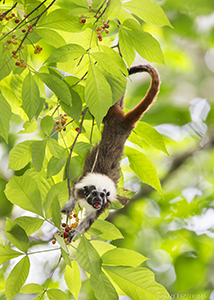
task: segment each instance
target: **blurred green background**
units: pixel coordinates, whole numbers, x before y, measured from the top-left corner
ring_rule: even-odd
[[[137,192],[126,208],[110,213],[109,218],[121,231],[125,238],[114,242],[118,246],[136,250],[150,259],[146,264],[155,274],[156,280],[165,286],[173,298],[191,299],[214,299],[214,148],[214,0],[208,0],[201,1],[195,0],[165,0],[156,2],[162,6],[174,28],[159,28],[143,24],[145,31],[149,31],[161,44],[165,58],[165,65],[154,65],[159,71],[162,83],[159,96],[154,106],[145,114],[144,121],[155,127],[164,137],[170,157],[145,145],[146,152],[157,168],[162,184],[164,197],[142,183],[130,173],[126,161],[122,161],[125,183],[125,187]],[[3,192],[6,182],[12,177],[12,172],[7,170],[8,154],[17,139],[12,126],[8,146],[0,138],[0,228],[3,236],[5,217],[17,214],[16,210],[12,212],[12,205],[7,200]],[[141,74],[132,77],[133,81],[129,83],[126,98],[126,108],[132,108],[142,98],[149,86],[150,78]],[[89,285],[85,280],[82,299],[95,299]],[[0,278],[3,278],[8,265],[4,265],[0,270]],[[21,119],[13,117],[14,126],[21,126]],[[143,63],[142,59],[136,58],[135,63]],[[55,277],[55,286],[60,284]],[[47,269],[43,276],[48,274]]]

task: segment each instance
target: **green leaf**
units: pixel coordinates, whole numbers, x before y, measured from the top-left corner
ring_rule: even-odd
[[[52,219],[57,228],[61,231],[61,218],[60,207],[59,202],[57,198],[58,197],[56,197],[53,203],[52,208]]]
[[[56,233],[54,236],[59,245],[60,245],[61,249],[63,249],[67,255],[68,253],[69,255],[69,252],[66,244],[64,240],[64,238],[63,238]]]
[[[112,94],[111,89],[107,81],[100,71],[99,71],[97,67],[93,65],[92,61],[89,66],[88,76],[87,76],[85,88],[85,93],[86,105],[90,107],[89,108],[91,112],[94,116],[97,122],[98,127],[99,127],[110,106],[112,105]]]
[[[6,196],[10,202],[17,205],[26,210],[33,212],[42,216],[43,215],[41,202],[41,198],[39,190],[36,181],[29,176],[27,175],[22,175],[24,176],[16,177],[12,177],[6,186],[6,188],[5,192]]]
[[[24,286],[20,289],[20,292],[26,294],[38,293],[42,293],[44,291],[44,287],[39,284],[33,283],[29,283],[31,284],[28,284]]]
[[[61,156],[63,156],[65,152],[65,148],[64,148],[60,145],[58,143],[55,139],[51,138],[48,141],[48,146],[51,153],[54,157],[59,159],[63,157]]]
[[[56,76],[51,74],[43,73],[38,73],[37,71],[36,75],[45,83],[48,88],[52,90],[53,93],[64,103],[68,105],[72,104],[71,103],[71,95],[69,89],[66,84],[65,82]]]
[[[102,68],[102,69],[110,74],[115,77],[119,77],[119,78],[123,76],[118,66],[114,60],[107,53],[101,52],[95,52],[91,53],[91,55],[97,62],[98,66]]]
[[[81,276],[79,268],[76,260],[73,260],[71,263],[72,267],[71,267],[67,265],[65,269],[64,277],[67,285],[70,291],[73,295],[75,299],[78,299],[79,294],[81,287]]]
[[[149,158],[144,154],[132,148],[128,147],[125,148],[125,153],[128,157],[130,165],[130,167],[140,179],[141,181],[150,185],[154,188],[161,194],[162,194],[162,190],[160,182],[158,177],[157,172],[155,167]]]
[[[147,258],[140,254],[132,250],[120,248],[115,248],[117,249],[113,249],[104,253],[101,258],[103,262],[103,264],[112,265],[135,266],[138,266],[146,260],[147,260]]]
[[[46,293],[43,293],[39,295],[35,298],[32,300],[44,300],[45,294]]]
[[[78,58],[87,53],[85,49],[81,46],[77,44],[67,44],[55,50],[46,61],[47,62],[65,62],[73,60]]]
[[[78,32],[82,30],[83,25],[79,23],[79,16],[77,17],[73,15],[71,10],[63,9],[57,9],[48,14],[42,21],[43,22],[38,23],[38,28],[41,27],[45,27],[64,31],[73,32]]]
[[[44,221],[44,220],[41,219],[37,217],[38,218],[33,217],[25,216],[23,217],[19,217],[14,220],[14,222],[24,229],[27,235],[30,235],[35,232],[43,225]]]
[[[80,86],[73,87],[69,87],[70,92],[72,97],[72,105],[69,106],[64,103],[61,102],[61,106],[63,110],[64,111],[70,116],[78,121],[80,118],[82,111],[82,101],[81,94],[85,95],[84,94],[84,91],[85,87],[78,85]]]
[[[51,157],[51,158],[48,163],[47,170],[47,177],[50,177],[55,175],[58,174],[65,164],[67,159],[67,152],[68,151],[64,150],[64,153],[62,157],[61,158]]]
[[[102,45],[100,46],[103,51],[104,52],[108,54],[108,56],[110,56],[114,61],[122,72],[128,77],[129,75],[126,65],[124,61],[120,55],[114,50],[113,49],[108,47],[109,46]]]
[[[119,30],[119,40],[120,50],[124,59],[127,63],[130,68],[135,58],[136,52],[135,54],[135,50],[128,33],[120,27]]]
[[[68,252],[67,254],[61,247],[61,253],[63,260],[64,258],[65,263],[71,267],[71,259]]]
[[[168,153],[162,136],[158,131],[148,124],[144,122],[138,122],[137,126],[134,130],[138,136],[142,137],[144,141],[155,148],[160,150],[167,154],[168,156]]]
[[[162,51],[159,42],[148,33],[143,31],[142,27],[141,27],[137,21],[131,19],[127,19],[122,25],[123,28],[126,32],[133,46],[140,56],[152,62],[164,63],[164,59]]]
[[[52,131],[54,126],[54,122],[53,117],[46,115],[48,116],[43,117],[41,121],[41,124],[40,125],[43,132],[48,136],[50,135]]]
[[[38,173],[32,168],[26,171],[25,174],[29,176],[33,179],[34,179],[38,186],[39,191],[41,195],[41,198],[42,204],[45,200],[48,192],[54,184],[53,180],[51,179],[47,179],[47,174],[43,169],[42,171]]]
[[[112,240],[119,239],[123,238],[122,234],[120,232],[112,223],[105,221],[101,219],[97,219],[92,225],[91,227],[97,229],[101,231],[103,233],[99,236],[107,240]]]
[[[101,241],[97,240],[92,240],[91,243],[97,251],[100,256],[101,256],[106,252],[108,251],[116,248],[117,247],[113,245],[108,243],[108,242]]]
[[[45,155],[45,151],[47,140],[40,140],[42,141],[38,141],[34,142],[32,146],[31,147],[31,152],[32,162],[34,167],[36,171],[36,172],[40,172],[42,168],[43,163]]]
[[[124,5],[123,6],[123,7],[135,14],[140,18],[146,22],[146,23],[155,25],[160,26],[168,26],[172,27],[167,17],[161,7],[153,1],[149,0],[144,0],[143,5],[141,0],[133,0],[122,4]]]
[[[155,300],[159,300],[161,294],[166,299],[170,300],[171,298],[165,288],[161,285],[155,282],[154,275],[151,271],[145,268],[138,267],[104,266],[105,270],[108,274],[114,281],[131,299],[140,300],[144,299]]]
[[[46,198],[44,205],[45,207],[45,214],[47,218],[51,217],[51,211],[53,202],[56,196],[58,199],[61,205],[65,204],[66,203],[68,199],[68,195],[67,180],[65,180],[65,181],[57,183],[56,184],[52,186],[47,195]]]
[[[49,300],[68,300],[70,299],[66,293],[59,289],[49,289],[48,288],[47,293]]]
[[[5,262],[11,260],[9,259],[15,258],[23,254],[23,253],[16,251],[12,249],[7,245],[0,244],[0,265],[1,265]]]
[[[111,75],[105,72],[103,72],[103,74],[108,82],[111,88],[112,94],[112,104],[114,104],[122,97],[123,93],[125,93],[127,81],[125,77],[126,76],[121,76],[120,78],[111,76]]]
[[[6,143],[8,143],[8,135],[10,127],[11,112],[11,108],[9,104],[1,94],[0,95],[0,109],[1,113],[0,122],[0,135],[2,136]]]
[[[107,9],[105,14],[105,18],[109,20],[117,18],[120,12],[121,8],[121,1],[119,0],[114,0],[110,1],[110,4]]]
[[[92,275],[96,278],[98,278],[101,271],[101,264],[102,262],[100,257],[98,253],[92,245],[85,237],[84,235],[83,235],[80,242],[78,246],[76,257],[78,264],[87,272]]]
[[[26,280],[28,276],[30,265],[29,257],[27,256],[25,256],[17,263],[10,273],[6,281],[5,287],[5,291],[6,299],[8,300],[12,300],[15,295],[19,292],[22,286]]]
[[[27,76],[25,78],[23,82],[22,89],[22,106],[27,115],[30,121],[33,117],[34,117],[40,105],[40,94],[38,86],[34,78],[31,74],[30,71]]]
[[[30,120],[32,121],[26,121],[23,125],[24,130],[19,131],[18,134],[26,134],[35,132],[38,128],[38,123],[34,120]]]
[[[6,220],[5,227],[5,232],[7,237],[13,245],[22,251],[26,253],[28,249],[30,244],[29,239],[26,233],[22,227],[21,227],[13,221],[7,218]]]
[[[34,141],[28,140],[18,144],[12,148],[9,154],[9,164],[8,168],[11,169],[15,170],[19,170],[23,168],[29,163],[31,156],[30,148]]]
[[[115,300],[119,299],[119,297],[114,287],[106,275],[101,271],[98,278],[95,278],[92,274],[90,277],[90,284],[94,292],[95,296],[97,300],[104,300],[102,299],[109,300]]]
[[[41,37],[44,39],[46,43],[52,46],[56,47],[60,47],[66,44],[66,43],[63,37],[57,32],[49,28],[50,29],[42,28],[36,28],[35,32]]]

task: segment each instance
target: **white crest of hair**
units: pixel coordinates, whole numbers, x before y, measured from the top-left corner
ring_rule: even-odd
[[[88,186],[93,185],[97,188],[95,189],[100,192],[104,190],[105,188],[106,192],[110,192],[110,196],[108,196],[108,198],[110,201],[114,201],[116,198],[116,187],[114,182],[107,176],[103,174],[97,173],[88,173],[80,182],[76,184],[75,188],[77,189],[84,188],[84,186]]]

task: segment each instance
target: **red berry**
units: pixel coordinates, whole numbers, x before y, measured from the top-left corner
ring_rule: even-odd
[[[16,62],[15,65],[18,66],[20,65],[20,62]]]
[[[100,26],[95,30],[100,31],[102,30],[102,27]]]
[[[12,50],[12,54],[14,54],[14,55],[18,52],[14,50],[13,52]]]
[[[26,31],[26,29],[22,29],[22,32],[25,33]]]
[[[11,42],[11,40],[7,40],[7,43],[10,44]]]
[[[59,120],[58,121],[57,119],[56,124],[59,124]]]
[[[13,33],[12,38],[16,38],[16,35],[14,34]]]
[[[105,28],[109,28],[109,24],[105,23],[104,26]]]
[[[66,131],[66,127],[65,128],[64,126],[63,131]]]
[[[64,233],[64,237],[68,237],[69,234],[66,230]]]
[[[101,39],[103,37],[100,35],[98,35],[98,39]]]
[[[62,227],[66,227],[66,223],[62,223]]]
[[[86,19],[82,19],[82,23],[85,23],[86,21]]]
[[[53,239],[52,244],[55,244],[57,242],[54,240]]]
[[[79,131],[79,127],[78,126],[75,130],[78,132]]]
[[[105,30],[105,33],[108,34],[109,32],[109,30]]]
[[[61,233],[58,233],[59,236],[61,236]]]
[[[73,217],[76,218],[77,216],[77,214],[73,214]]]
[[[15,19],[15,23],[19,23],[19,19]]]
[[[71,227],[66,227],[65,230],[67,232],[69,232],[70,228]]]
[[[64,116],[67,116],[66,112],[65,114],[64,112]]]
[[[15,13],[12,13],[11,16],[14,17],[15,17]]]
[[[57,126],[56,125],[55,130],[59,130],[60,128],[61,127]]]

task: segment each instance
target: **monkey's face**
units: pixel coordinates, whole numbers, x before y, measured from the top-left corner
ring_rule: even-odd
[[[101,209],[102,206],[107,203],[108,199],[108,197],[110,194],[110,192],[107,192],[104,188],[102,191],[98,191],[94,185],[90,185],[92,186],[84,186],[84,194],[88,203],[94,208],[98,210]]]

